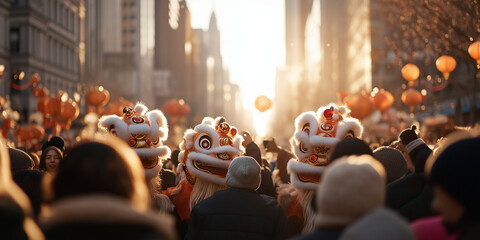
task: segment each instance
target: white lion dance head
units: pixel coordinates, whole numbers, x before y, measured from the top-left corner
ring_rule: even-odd
[[[363,130],[361,123],[357,119],[349,117],[350,110],[345,106],[338,107],[333,103],[318,109],[317,114],[312,111],[301,113],[295,120],[295,132],[293,137],[292,146],[294,153],[296,157],[296,161],[289,161],[287,168],[291,176],[291,182],[295,188],[307,190],[314,190],[319,182],[321,174],[325,167],[330,162],[329,155],[336,143],[345,138],[352,137],[361,137]]]
[[[104,128],[129,144],[138,155],[145,170],[145,175],[147,179],[151,179],[157,177],[162,167],[160,159],[164,159],[170,156],[170,148],[163,145],[162,141],[166,140],[168,134],[168,130],[166,118],[160,110],[154,110],[148,111],[147,107],[141,103],[137,103],[134,108],[128,106],[123,109],[123,116],[111,115],[103,116],[99,121],[99,127]]]
[[[225,186],[225,178],[230,164],[233,159],[243,153],[245,148],[241,145],[243,138],[237,134],[237,129],[229,125],[223,117],[218,117],[214,120],[209,117],[205,117],[202,122],[193,129],[187,130],[184,136],[184,140],[180,145],[179,161],[184,168],[188,181],[193,185],[196,178],[212,183]]]

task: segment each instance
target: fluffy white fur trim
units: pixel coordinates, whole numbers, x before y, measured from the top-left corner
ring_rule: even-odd
[[[152,128],[147,124],[145,123],[141,123],[143,124],[132,124],[128,126],[128,129],[131,134],[149,134],[152,132]]]
[[[344,119],[343,123],[339,124],[336,134],[337,138],[339,138],[343,139],[343,138],[349,131],[353,131],[354,134],[356,138],[361,138],[363,134],[363,127],[360,122],[360,121],[354,118],[346,118],[348,119]]]
[[[194,143],[193,140],[195,133],[192,129],[191,129],[187,130],[187,131],[184,136],[184,141],[186,144],[185,143],[186,149],[186,150],[189,150],[192,148]],[[181,150],[185,150],[185,149],[183,149]],[[182,143],[181,145],[183,145]]]
[[[204,172],[196,169],[193,165],[191,161],[186,161],[187,167],[191,173],[197,177],[209,182],[211,182],[220,185],[226,186],[225,178],[215,175]]]
[[[146,158],[144,159],[159,157],[160,159],[164,159],[170,156],[171,152],[170,148],[166,146],[161,146],[157,148],[135,148],[133,149],[137,154],[140,158]]]
[[[288,162],[287,166],[287,170],[290,174],[290,178],[291,182],[294,187],[299,189],[314,190],[318,187],[318,184],[309,182],[303,182],[298,179],[298,174],[306,174],[318,176],[322,176],[321,175],[325,169],[325,167],[323,166],[314,166],[304,163],[296,161],[293,159]]]
[[[296,118],[295,122],[296,132],[301,132],[303,127],[307,122],[308,124],[309,122],[311,131],[310,130],[310,135],[315,134],[318,128],[318,124],[317,120],[313,111],[309,111],[301,114]]]
[[[148,109],[143,103],[139,102],[137,102],[134,108],[134,109],[137,113],[141,115],[145,115],[145,114],[148,110]]]
[[[196,160],[206,164],[210,166],[219,168],[228,169],[229,166],[231,161],[227,161],[218,159],[214,157],[200,153],[195,152],[191,152],[188,156],[187,162],[188,161],[192,161]]]
[[[291,174],[290,177],[291,182],[294,187],[298,189],[311,190],[316,190],[319,184],[314,183],[310,182],[303,182],[299,180],[297,174]]]
[[[340,139],[331,137],[323,137],[315,135],[310,138],[310,144],[313,145],[324,145],[329,147],[333,147],[334,145],[340,141]]]
[[[150,120],[152,130],[151,133],[151,138],[156,139],[157,137],[161,139],[163,141],[167,139],[168,133],[168,128],[167,121],[163,113],[159,110],[153,110],[148,113],[148,117]]]
[[[207,117],[203,118],[203,119],[201,124],[204,125],[208,125],[213,127],[215,122],[216,121],[212,118],[210,117]]]
[[[307,133],[302,131],[298,131],[300,132],[295,132],[294,137],[295,145],[297,145],[297,146],[302,142],[308,144],[309,142],[309,137]]]
[[[184,153],[186,152],[182,151],[181,151],[178,156],[178,161],[181,163],[185,163],[185,158],[184,160],[185,154]]]
[[[145,177],[146,179],[150,179],[154,178],[158,176],[163,166],[160,160],[157,165],[153,168],[149,169],[144,169]]]
[[[287,167],[287,171],[290,173],[296,173],[313,175],[320,176],[323,172],[325,170],[325,166],[313,166],[309,164],[297,161],[293,159],[288,162]]]
[[[115,115],[107,115],[109,116],[104,116],[100,118],[98,125],[101,128],[108,130],[112,125],[115,130],[117,136],[125,141],[128,141],[129,139],[128,125],[122,120],[122,118]]]

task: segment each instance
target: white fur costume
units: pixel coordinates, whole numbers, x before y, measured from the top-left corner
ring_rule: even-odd
[[[168,133],[168,128],[166,118],[160,110],[154,110],[148,111],[147,107],[141,103],[137,103],[134,108],[129,107],[125,107],[123,111],[123,117],[121,117],[114,115],[103,116],[99,121],[99,127],[107,130],[129,144],[135,151],[141,160],[145,170],[145,175],[147,179],[151,179],[157,177],[162,167],[160,160],[170,157],[170,148],[163,145],[162,141],[166,140]]]
[[[187,130],[184,135],[184,140],[180,145],[180,151],[178,159],[186,171],[187,179],[193,185],[196,177],[208,182],[225,186],[225,177],[229,166],[232,160],[243,153],[245,148],[241,145],[243,138],[237,134],[237,129],[227,123],[223,117],[218,117],[214,120],[209,117],[205,117],[202,122],[193,129]]]
[[[350,110],[345,106],[338,107],[333,103],[318,109],[317,114],[311,111],[303,113],[296,118],[295,125],[295,131],[292,143],[293,151],[296,157],[295,161],[289,161],[287,168],[291,176],[291,181],[294,187],[299,189],[312,190],[316,189],[321,174],[325,167],[329,162],[329,155],[336,143],[345,138],[350,137],[361,137],[363,132],[363,127],[357,119],[348,117]]]

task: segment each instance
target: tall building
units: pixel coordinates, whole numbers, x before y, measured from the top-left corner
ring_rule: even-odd
[[[103,79],[99,79],[99,83],[105,86],[110,92],[112,99],[123,97],[132,101],[136,101],[141,100],[140,63],[140,8],[141,1],[129,0],[104,0],[103,17]]]
[[[31,93],[31,88],[23,90],[17,86],[25,86],[27,79],[36,72],[41,76],[42,82],[51,92],[55,93],[59,90],[66,91],[71,97],[81,83],[80,75],[85,53],[84,43],[80,36],[81,27],[85,18],[85,11],[83,1],[69,0],[47,0],[45,1],[11,1],[9,13],[9,28],[5,32],[9,32],[10,74],[4,77],[13,87],[8,90],[11,97],[12,107],[20,112],[21,120],[25,121],[30,113],[36,111],[36,99]],[[0,25],[6,26],[4,22],[0,20]],[[25,81],[20,78],[22,71]]]
[[[0,0],[0,32],[2,33],[0,37],[0,66],[3,65],[3,73],[4,77],[0,77],[0,95],[5,96],[8,86],[5,80],[2,79],[8,79],[10,66],[9,63],[9,58],[10,54],[9,43],[10,38],[9,31],[10,27],[9,26],[9,16],[10,0]]]
[[[161,106],[167,101],[173,99],[184,99],[188,104],[192,103],[193,88],[191,87],[194,81],[193,71],[194,71],[192,52],[194,51],[192,43],[193,39],[193,31],[191,27],[190,13],[185,1],[173,0],[157,0],[155,3],[155,51],[154,64],[155,72],[154,83],[156,103]]]

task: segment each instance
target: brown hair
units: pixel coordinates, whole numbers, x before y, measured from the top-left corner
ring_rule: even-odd
[[[73,148],[59,166],[58,172],[51,180],[51,184],[45,183],[44,187],[47,194],[47,200],[54,201],[70,197],[93,194],[107,194],[116,196],[127,199],[134,203],[138,208],[145,209],[148,205],[148,193],[144,178],[142,167],[136,153],[132,150],[123,142],[115,138],[112,138],[107,141],[96,140],[83,142]]]
[[[46,171],[46,160],[47,154],[50,150],[54,150],[57,154],[59,157],[59,162],[62,162],[63,158],[63,153],[58,148],[54,146],[50,146],[50,147],[45,148],[42,152],[40,159],[39,166],[38,164],[38,169],[45,171]]]

